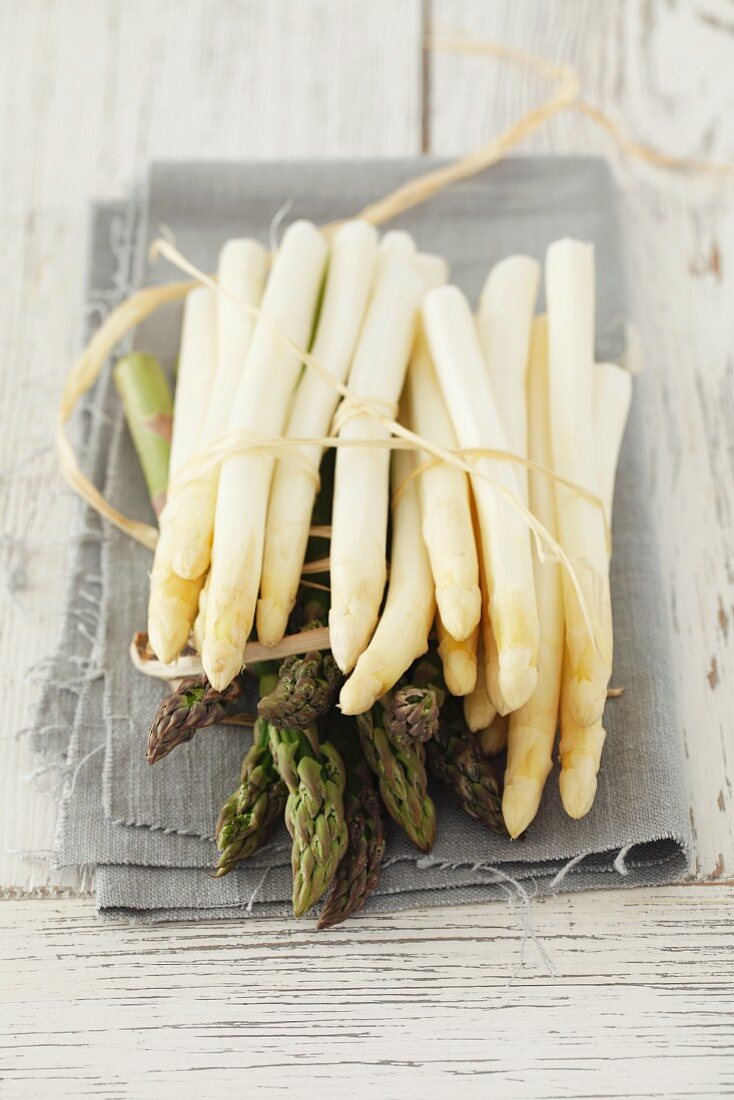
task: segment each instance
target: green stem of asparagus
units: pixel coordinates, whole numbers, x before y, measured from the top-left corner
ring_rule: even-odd
[[[345,813],[348,832],[348,846],[335,875],[331,890],[321,911],[317,927],[323,929],[341,923],[364,906],[366,899],[377,887],[386,844],[385,830],[381,804],[370,769],[362,754],[354,720],[341,716],[338,711],[331,711],[328,724],[329,736],[343,759],[346,771]]]
[[[114,381],[121,398],[126,418],[155,513],[159,515],[165,503],[168,480],[173,404],[170,388],[162,367],[153,356],[140,353],[133,353],[118,360],[113,371]]]

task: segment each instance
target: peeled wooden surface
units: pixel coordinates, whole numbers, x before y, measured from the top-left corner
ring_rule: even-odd
[[[433,1100],[456,1096],[517,1098],[620,1097],[698,1098],[729,1094],[734,1072],[730,1022],[734,945],[730,932],[730,893],[726,887],[690,887],[557,897],[529,904],[470,906],[356,919],[325,934],[293,921],[247,921],[152,927],[99,924],[88,901],[8,902],[0,908],[0,953],[4,969],[0,983],[0,1068],[4,1096],[58,1095],[91,1096],[214,1096],[223,1085],[237,1085],[238,1095],[318,1098],[420,1096]]]

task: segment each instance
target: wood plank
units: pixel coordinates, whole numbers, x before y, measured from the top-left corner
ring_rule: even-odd
[[[73,353],[80,314],[87,201],[94,196],[119,195],[140,176],[149,158],[260,158],[411,154],[420,150],[421,102],[420,0],[358,2],[225,0],[213,6],[208,0],[73,0],[51,5],[41,0],[10,0],[0,6],[0,131],[3,135],[0,181],[0,238],[4,242],[0,277],[0,398],[4,429],[0,436],[0,664],[10,681],[0,744],[0,887],[40,891],[77,883],[77,876],[49,874],[43,853],[51,847],[56,802],[36,795],[18,779],[35,767],[22,742],[15,741],[30,695],[25,670],[49,652],[59,629],[71,498],[59,478],[51,445],[56,398]],[[20,859],[18,851],[39,851],[39,860]]]
[[[731,1029],[734,951],[730,930],[731,891],[716,887],[626,891],[592,894],[557,897],[531,903],[527,911],[504,905],[456,907],[357,920],[325,934],[293,921],[200,922],[162,928],[99,923],[85,901],[9,902],[0,907],[0,1020],[0,1071],[6,1096],[28,1096],[41,1086],[80,1096],[212,1095],[230,1083],[257,1097],[293,1093],[303,1097],[394,1096],[415,1092],[431,1100],[452,1096],[484,1097],[492,1086],[504,1098],[633,1097],[700,1097],[727,1095],[734,1081]]]
[[[661,560],[668,602],[692,820],[697,846],[697,873],[702,877],[731,877],[734,866],[732,703],[734,696],[734,374],[730,357],[734,339],[732,242],[734,238],[733,188],[708,177],[674,175],[621,156],[609,139],[576,111],[557,118],[522,146],[525,151],[585,152],[608,156],[617,178],[626,244],[630,315],[637,327],[645,369],[637,384],[637,400],[644,403],[648,432],[651,503],[659,529]],[[675,4],[599,4],[591,0],[486,4],[478,0],[433,0],[432,18],[577,68],[584,95],[616,119],[634,139],[682,156],[734,160],[734,80],[731,8],[727,3]],[[498,132],[548,93],[538,77],[508,63],[436,52],[430,61],[431,151],[450,154],[461,153]]]

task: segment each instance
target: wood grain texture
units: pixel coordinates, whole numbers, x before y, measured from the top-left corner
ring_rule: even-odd
[[[645,409],[651,499],[660,536],[660,554],[667,593],[698,875],[703,878],[734,877],[734,727],[732,717],[734,698],[734,373],[734,311],[734,183],[699,176],[670,174],[620,155],[612,141],[579,112],[567,112],[530,139],[524,151],[586,152],[608,156],[617,178],[625,246],[630,319],[636,327],[644,367],[635,396]],[[577,68],[584,98],[608,112],[632,138],[659,150],[693,158],[734,162],[734,23],[731,3],[597,3],[593,0],[527,0],[522,4],[487,4],[479,0],[435,0],[431,8],[436,24],[469,27],[474,33]],[[431,151],[456,154],[505,127],[548,93],[538,77],[508,63],[436,52],[431,69]]]
[[[99,924],[89,902],[9,902],[0,908],[0,953],[5,971],[0,986],[0,1069],[4,1097],[29,1096],[42,1083],[45,1093],[78,1096],[213,1096],[236,1084],[247,1095],[315,1098],[420,1096],[433,1100],[456,1096],[517,1098],[624,1097],[698,1098],[730,1095],[734,1082],[731,1030],[734,945],[729,932],[730,896],[725,888],[642,890],[596,895],[551,898],[533,905],[528,915],[501,905],[461,907],[362,919],[323,935],[291,922],[202,923],[146,928]]]
[[[598,152],[609,157],[619,181],[632,311],[647,366],[638,386],[647,411],[651,488],[667,585],[700,876],[722,876],[709,885],[558,897],[532,903],[528,911],[495,904],[363,919],[323,936],[293,922],[239,922],[146,928],[98,923],[90,899],[7,901],[0,908],[0,1090],[4,1096],[208,1096],[229,1084],[257,1095],[480,1097],[707,1097],[733,1093],[731,881],[734,877],[732,704],[734,668],[734,315],[734,197],[721,183],[664,175],[620,157],[587,120],[570,113],[533,138],[527,150]],[[422,22],[435,19],[576,64],[587,96],[644,141],[689,155],[734,160],[734,13],[730,0],[492,0],[57,0],[5,0],[0,5],[0,237],[4,246],[0,279],[0,663],[10,680],[0,747],[0,887],[41,896],[86,885],[80,877],[47,870],[56,804],[18,781],[33,763],[15,738],[30,691],[23,670],[46,653],[60,620],[70,500],[56,473],[49,445],[56,399],[78,327],[86,203],[91,196],[121,194],[152,157],[256,157],[460,153],[495,133],[543,95],[536,78],[509,65],[442,54],[422,56]],[[38,850],[38,860],[20,859],[12,849]]]
[[[42,892],[75,884],[77,873],[49,874],[47,857],[52,841],[57,802],[18,783],[35,765],[15,733],[22,727],[30,693],[25,671],[49,652],[60,625],[71,499],[58,474],[50,444],[57,396],[74,351],[80,314],[87,202],[93,197],[119,195],[142,174],[149,159],[185,157],[230,159],[411,154],[420,152],[421,7],[419,1],[301,0],[155,0],[5,0],[0,6],[0,131],[3,135],[0,186],[0,238],[4,243],[0,274],[0,402],[4,429],[0,435],[0,666],[11,674],[0,744],[0,887]],[[21,858],[19,852],[38,852],[38,859]]]

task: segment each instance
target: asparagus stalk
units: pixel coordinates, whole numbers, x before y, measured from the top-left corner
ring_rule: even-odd
[[[182,325],[180,351],[178,362],[173,417],[175,426],[171,447],[171,475],[179,470],[192,455],[201,441],[203,424],[209,404],[217,368],[216,344],[216,323],[217,305],[215,292],[208,287],[198,287],[189,292],[185,301]]]
[[[600,720],[585,728],[576,721],[570,707],[570,686],[566,681],[564,668],[561,714],[560,758],[561,762],[560,791],[564,808],[572,818],[581,818],[592,807],[597,787],[597,775],[606,734]],[[597,459],[597,473],[601,494],[609,521],[611,522],[616,468],[631,398],[631,379],[628,373],[614,364],[597,364],[594,369],[594,434]]]
[[[183,678],[177,685],[174,691],[163,699],[157,710],[149,732],[147,751],[147,760],[152,765],[167,755],[177,746],[191,740],[198,729],[217,724],[232,711],[242,694],[243,687],[240,680],[235,680],[222,692],[215,690],[203,675]]]
[[[483,632],[480,626],[476,649],[477,659],[475,687],[463,699],[463,713],[470,732],[477,732],[489,726],[496,716],[497,712],[487,690],[485,649]],[[485,613],[483,609],[483,618]]]
[[[214,686],[222,689],[238,674],[242,664],[243,651],[252,626],[260,582],[266,513],[274,461],[269,454],[252,452],[227,459],[222,466],[219,480],[202,655],[203,666]],[[229,421],[230,429],[242,429],[269,436],[282,432],[301,366],[298,357],[277,338],[270,321],[299,346],[308,345],[328,251],[323,235],[310,223],[301,221],[288,227],[273,263],[260,308],[265,317],[255,327]]]
[[[293,908],[295,917],[301,917],[321,898],[333,879],[347,847],[348,837],[344,809],[345,769],[340,757],[334,746],[326,742],[320,745],[314,725],[307,730],[283,729],[269,725],[270,748],[277,768],[289,791],[285,809],[285,823],[292,838]]]
[[[511,451],[522,456],[527,456],[526,382],[533,315],[538,287],[540,268],[537,260],[521,255],[506,257],[492,269],[481,292],[477,322],[480,340]],[[516,471],[524,499],[527,500],[527,470],[517,466]]]
[[[213,335],[215,339],[216,370],[208,403],[195,411],[203,425],[199,434],[199,448],[204,448],[225,432],[254,328],[254,320],[240,303],[257,306],[261,298],[268,256],[260,244],[251,239],[227,241],[220,253],[218,267],[218,284],[238,301],[206,291],[215,298]],[[219,470],[215,467],[183,485],[176,495],[165,525],[171,528],[172,566],[180,576],[193,580],[205,573],[209,566]]]
[[[593,246],[568,239],[554,242],[547,251],[546,267],[550,377],[550,402],[552,450],[555,472],[595,493],[599,490],[593,419],[594,345],[594,267]],[[572,489],[556,484],[556,499],[560,542],[569,559],[575,563],[578,581],[591,617],[595,637],[591,637],[576,590],[565,573],[563,579],[566,636],[564,664],[564,692],[569,716],[581,727],[595,725],[602,717],[611,670],[613,649],[608,550],[604,520],[599,510]]]
[[[337,450],[333,503],[330,569],[332,600],[329,623],[333,654],[341,670],[349,673],[365,648],[377,622],[386,579],[386,547],[390,454],[385,448],[347,446]],[[422,296],[423,282],[407,262],[392,258],[378,273],[349,376],[349,390],[357,397],[373,398],[385,403],[387,411],[398,402],[413,340],[417,310]],[[347,440],[387,439],[390,432],[369,415],[351,415],[341,426],[340,436]]]
[[[306,550],[316,489],[315,481],[297,462],[281,459],[276,465],[267,516],[260,596],[257,609],[257,633],[261,642],[274,645],[283,637],[296,597]],[[376,256],[376,231],[365,222],[355,221],[343,224],[333,237],[325,290],[312,355],[339,383],[344,381],[352,358],[373,280]],[[326,435],[338,400],[337,393],[312,372],[306,372],[298,385],[285,434],[291,437],[318,438]],[[304,458],[317,470],[323,453],[323,447],[312,445],[300,448]]]
[[[481,548],[488,584],[488,611],[498,651],[499,687],[508,709],[516,709],[530,697],[537,681],[538,621],[529,533],[525,520],[495,486],[477,475],[472,480],[481,537]],[[428,293],[422,310],[429,347],[460,446],[508,450],[508,441],[468,303],[457,287],[441,287]],[[513,466],[505,462],[480,459],[477,466],[516,498],[521,496],[520,481]]]
[[[249,857],[265,843],[277,821],[281,819],[286,804],[287,788],[276,769],[270,745],[270,726],[264,719],[257,719],[253,731],[253,743],[243,761],[240,786],[222,807],[216,827],[217,843],[220,853],[215,872],[215,877],[220,877],[232,870],[236,863]]]
[[[506,836],[501,810],[501,790],[500,783],[491,764],[483,758],[477,741],[464,724],[457,706],[449,700],[443,709],[437,731],[427,746],[428,764],[432,774],[446,785],[456,796],[465,812],[479,820],[491,830]]]
[[[537,813],[545,783],[552,766],[552,749],[557,727],[564,639],[564,621],[561,567],[557,562],[540,560],[534,548],[534,568],[540,627],[540,645],[538,665],[538,684],[534,693],[523,707],[511,715],[507,735],[508,752],[503,799],[503,814],[510,836],[514,838],[524,832]],[[528,384],[529,454],[534,461],[547,467],[552,466],[550,435],[547,320],[540,317],[534,324]],[[530,504],[532,512],[555,538],[557,533],[555,486],[550,478],[537,471],[531,471],[529,479]]]
[[[313,651],[301,656],[291,656],[282,661],[279,669],[277,683],[271,692],[262,696],[258,705],[258,714],[274,725],[292,728],[305,729],[317,719],[328,712],[334,700],[341,677],[340,672],[330,653]]]
[[[438,642],[437,651],[442,664],[445,683],[450,693],[455,696],[467,696],[475,689],[477,681],[477,648],[479,636],[478,626],[471,635],[462,641],[458,641],[447,631],[439,612],[437,611],[435,625]]]
[[[369,712],[356,716],[359,734],[365,758],[377,778],[383,802],[393,820],[403,829],[414,844],[423,851],[429,851],[435,840],[436,824],[435,807],[427,791],[427,777],[425,767],[425,749],[422,743],[410,740],[406,737],[407,727],[393,726],[391,733],[385,727],[383,701],[379,701]]]
[[[122,401],[126,419],[145,480],[153,509],[159,516],[165,503],[170,455],[172,422],[172,399],[170,389],[163,369],[154,357],[140,353],[133,353],[118,360],[113,371],[115,384]]]
[[[329,735],[344,763],[346,772],[345,813],[348,835],[348,846],[337,869],[331,888],[320,914],[317,927],[323,929],[338,924],[362,909],[367,898],[377,887],[386,845],[386,838],[381,803],[374,784],[372,773],[361,753],[353,724],[339,717],[337,711],[331,711],[329,723]]]
[[[192,457],[198,446],[202,414],[207,406],[215,370],[215,327],[216,305],[214,292],[201,288],[189,293],[185,303],[171,445],[170,474],[171,478]],[[161,529],[151,573],[148,613],[148,633],[151,646],[157,657],[164,663],[171,663],[186,645],[197,610],[203,578],[193,580],[181,578],[174,570],[172,563],[175,546],[175,531],[169,532],[165,508],[161,516]]]
[[[435,583],[436,600],[446,632],[459,642],[471,637],[479,622],[481,607],[481,595],[479,587],[477,552],[471,515],[468,477],[463,471],[442,463],[433,465],[422,471],[418,479],[423,534]],[[423,335],[419,334],[412,355],[406,383],[407,408],[411,425],[417,433],[453,451],[457,445],[456,438]],[[429,456],[420,451],[418,462],[424,462]]]
[[[416,479],[409,480],[415,465],[414,455],[408,451],[395,451],[392,457],[392,485],[393,489],[391,565],[390,578],[385,606],[374,634],[340,693],[340,707],[343,713],[350,715],[364,712],[396,684],[412,663],[428,650],[428,638],[435,614],[435,592],[430,563],[421,532],[420,509]]]

